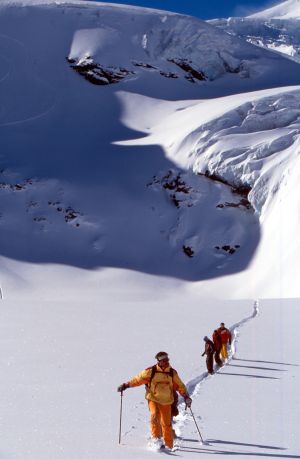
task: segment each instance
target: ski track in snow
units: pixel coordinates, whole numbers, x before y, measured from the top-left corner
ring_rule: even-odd
[[[41,78],[35,73],[30,70],[31,63],[29,50],[26,47],[21,41],[14,38],[5,34],[0,34],[0,39],[6,40],[16,46],[21,53],[21,58],[23,58],[23,72],[26,72],[29,68],[29,73],[33,81],[38,82],[47,90],[52,92],[52,99],[51,103],[49,103],[47,108],[31,116],[23,117],[19,119],[0,123],[0,127],[4,127],[17,125],[28,122],[31,122],[43,117],[50,113],[53,109],[57,107],[58,103],[58,98],[57,93],[53,85]],[[15,70],[17,73],[18,69],[14,69],[11,63],[7,58],[1,55],[2,63],[3,61],[3,57],[8,64],[8,71],[4,74],[0,80],[0,84],[4,82],[12,75],[14,70]],[[1,107],[2,113],[0,112],[1,118],[6,112],[5,107]]]
[[[233,335],[233,339],[231,344],[231,348],[229,353],[229,357],[227,363],[231,361],[236,353],[237,349],[237,345],[239,334],[239,329],[245,325],[259,314],[259,302],[260,301],[256,300],[253,307],[253,311],[251,315],[232,325],[229,329]],[[192,399],[195,399],[198,395],[200,391],[202,384],[211,377],[214,375],[209,375],[207,371],[199,376],[186,383],[186,386],[190,395]],[[181,430],[185,427],[186,423],[191,421],[191,416],[185,409],[185,403],[181,402],[178,407],[180,413],[179,414],[178,419],[174,424],[175,429],[181,437]],[[221,368],[214,364],[214,370],[216,374],[227,365],[225,365]],[[201,416],[196,416],[200,419],[201,419]],[[207,444],[205,440],[203,444]]]

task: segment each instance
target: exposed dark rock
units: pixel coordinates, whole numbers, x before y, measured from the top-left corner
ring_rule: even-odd
[[[135,73],[124,68],[118,67],[108,67],[106,68],[100,64],[94,62],[92,58],[88,57],[83,61],[71,64],[71,68],[72,68],[90,82],[97,85],[106,85],[116,83],[120,81],[129,75],[133,74]],[[68,62],[71,61],[67,58]]]
[[[13,191],[17,191],[26,190],[28,185],[32,185],[33,184],[33,180],[31,179],[26,179],[23,183],[19,183],[15,184],[7,183],[4,182],[0,183],[0,189],[8,189]]]
[[[176,173],[170,169],[167,174],[161,178],[154,176],[152,182],[148,183],[147,186],[151,186],[157,184],[161,186],[166,190],[172,193],[168,193],[169,196],[174,205],[178,208],[182,200],[178,198],[178,193],[188,194],[191,189],[182,179],[179,173]]]
[[[245,198],[248,198],[248,196],[251,190],[251,187],[248,185],[242,185],[244,186],[232,187],[232,192],[240,195],[245,196]]]
[[[231,202],[226,202],[223,204],[219,204],[216,206],[217,208],[232,207],[236,208],[243,207],[244,207],[249,210],[253,208],[248,200],[244,198],[239,201],[240,202],[235,203]]]
[[[138,62],[134,61],[132,62],[134,66],[141,67],[147,69],[153,69],[157,70],[158,69],[154,66],[148,63]]]
[[[188,194],[188,193],[190,189],[181,178],[179,173],[175,178],[172,178],[173,171],[169,171],[167,175],[162,179],[162,184],[164,188],[169,190],[173,190],[177,192],[182,192]]]
[[[247,208],[247,209],[251,210],[253,209],[251,204],[248,198],[248,196],[251,190],[252,189],[250,185],[243,185],[237,186],[230,183],[220,176],[214,173],[210,173],[207,169],[204,173],[198,173],[198,175],[203,175],[211,180],[219,182],[230,187],[233,194],[237,194],[243,197],[237,204],[233,203],[230,203],[220,204],[216,206],[221,208],[226,207],[238,207],[242,206]]]
[[[69,206],[66,210],[65,208],[65,217],[64,217],[66,222],[69,222],[77,218],[77,217],[81,214],[70,207]]]
[[[183,245],[182,249],[185,254],[186,255],[191,258],[192,258],[194,254],[194,250],[191,247]]]
[[[160,71],[160,75],[165,76],[163,77],[175,79],[179,78],[178,75],[172,72],[168,72]]]
[[[223,247],[218,246],[215,246],[215,249],[219,250],[223,249],[222,250],[230,254],[234,254],[236,251],[236,250],[240,248],[240,245],[236,245],[232,246],[228,244],[226,245],[221,246]]]
[[[177,199],[175,194],[171,194],[170,196],[172,201],[177,208],[179,208],[180,202],[181,201]]]
[[[242,70],[243,70],[243,66],[242,63],[240,63],[234,66],[235,65],[230,64],[222,57],[220,53],[218,53],[219,56],[223,63],[224,68],[227,73],[233,73],[237,74],[238,73]]]
[[[193,83],[197,81],[204,81],[208,79],[204,73],[200,70],[195,69],[192,65],[191,66],[192,62],[186,59],[179,59],[175,58],[171,59],[168,59],[169,62],[173,63],[179,67],[188,74],[184,77],[189,81]]]
[[[54,207],[55,207],[56,210],[61,213],[64,214],[64,219],[66,223],[67,223],[75,219],[79,216],[82,215],[80,212],[76,211],[71,207],[64,208],[61,204],[60,201],[48,201],[48,205]],[[77,222],[75,226],[79,227],[81,225],[78,223]]]
[[[52,202],[54,201],[48,201],[48,205],[51,206],[55,206],[60,205],[60,202],[58,201]]]

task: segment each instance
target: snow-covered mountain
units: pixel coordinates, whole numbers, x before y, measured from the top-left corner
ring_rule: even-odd
[[[286,55],[296,62],[300,62],[300,29],[299,25],[300,17],[300,4],[299,0],[286,0],[273,7],[255,14],[243,18],[233,17],[226,19],[216,19],[208,22],[217,26],[226,31],[231,35],[237,36],[257,46],[275,51]]]
[[[251,45],[198,19],[171,13],[134,7],[87,2],[23,1],[2,3],[0,9],[2,71],[0,84],[1,100],[0,126],[1,164],[1,247],[4,290],[15,286],[15,277],[11,274],[11,259],[27,263],[56,263],[83,268],[115,267],[183,279],[204,280],[244,271],[261,243],[262,222],[283,188],[284,180],[296,161],[299,130],[298,119],[299,115],[297,86],[291,91],[285,86],[300,83],[299,65],[285,57]],[[31,270],[22,272],[25,287],[31,276]],[[294,266],[289,256],[283,256],[283,262]],[[145,136],[136,142],[137,131],[142,131]],[[297,258],[297,249],[290,256]]]
[[[0,10],[2,71],[0,84],[1,98],[0,126],[2,207],[1,212],[1,254],[9,259],[38,263],[57,263],[85,268],[116,267],[181,278],[198,280],[240,271],[247,266],[259,241],[260,232],[258,206],[248,200],[249,191],[256,184],[238,167],[240,177],[225,174],[223,167],[213,168],[211,156],[204,165],[200,152],[218,128],[234,125],[236,116],[245,127],[241,132],[248,138],[248,131],[271,128],[272,110],[280,112],[277,128],[293,125],[298,116],[296,108],[288,115],[290,96],[278,105],[275,100],[261,113],[251,109],[255,95],[236,96],[227,104],[222,99],[198,104],[197,99],[299,83],[298,65],[283,57],[247,44],[197,19],[170,13],[131,7],[84,2],[22,2],[2,3]],[[136,137],[135,131],[148,132],[157,120],[164,129],[163,146],[125,147],[119,142]],[[273,147],[277,133],[270,148],[264,146],[266,157],[279,149]],[[166,124],[171,117],[179,117],[176,129]],[[168,103],[160,99],[194,99],[194,101]],[[214,122],[220,111],[213,108],[219,106],[225,120]],[[236,107],[236,114],[226,114],[231,103]],[[4,280],[7,275],[8,262],[2,264]],[[178,161],[178,155],[190,157],[189,161]],[[290,140],[298,129],[291,127]],[[135,117],[127,113],[128,102]],[[134,93],[153,98],[138,98]],[[260,175],[260,166],[252,175]],[[169,147],[173,153],[164,154]],[[284,146],[295,141],[286,140]],[[242,149],[245,157],[246,145]]]

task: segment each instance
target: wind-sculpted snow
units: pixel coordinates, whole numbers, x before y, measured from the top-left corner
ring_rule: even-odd
[[[294,283],[297,261],[299,257],[299,244],[296,235],[299,222],[297,209],[300,204],[295,184],[298,179],[300,132],[300,95],[298,87],[293,87],[232,96],[206,101],[162,102],[132,94],[118,93],[123,105],[123,121],[129,127],[148,135],[118,143],[125,146],[161,145],[167,158],[174,162],[180,168],[201,176],[220,187],[227,187],[232,192],[236,189],[240,195],[239,200],[234,201],[227,196],[214,205],[221,213],[237,205],[241,211],[238,215],[243,215],[248,206],[256,211],[254,215],[263,227],[262,240],[257,239],[257,250],[250,255],[253,270],[261,272],[256,285],[260,285],[259,291],[276,291],[284,285],[284,291],[288,291]],[[188,207],[186,215],[183,202],[189,202],[184,193],[174,193],[175,178],[168,187],[173,204],[178,206],[182,221],[178,220],[177,228],[183,228],[194,210]],[[205,245],[203,233],[184,239],[183,249],[185,254],[193,260],[194,253],[204,253],[207,260],[209,256],[206,251],[202,252]],[[238,246],[245,247],[235,237],[223,244],[218,244],[214,238],[213,246],[221,254],[225,247],[229,254]],[[267,270],[263,268],[267,256],[274,261]],[[241,291],[247,290],[243,276],[238,282]],[[165,189],[166,185],[164,177],[161,184]],[[231,236],[236,232],[236,228],[230,230]],[[140,107],[146,108],[145,117]],[[180,185],[182,172],[176,184]],[[228,280],[227,288],[232,289]],[[271,282],[275,277],[278,282]],[[255,235],[261,237],[260,231]],[[238,247],[237,254],[242,250]],[[181,235],[186,233],[181,229]]]
[[[265,188],[272,192],[279,184],[285,171],[293,160],[299,144],[300,126],[300,93],[280,95],[244,104],[220,118],[202,126],[199,133],[200,140],[195,144],[192,154],[195,159],[193,170],[202,173],[207,171],[211,174],[215,174],[235,185],[248,185],[252,190],[248,198],[255,208],[260,214],[266,201]],[[200,136],[203,132],[207,133],[204,137]]]
[[[300,126],[300,91],[289,92],[286,88],[280,95],[277,90],[255,95],[232,96],[226,99],[225,106],[234,108],[230,110],[225,110],[221,100],[216,99],[213,105],[210,101],[210,112],[206,111],[206,102],[202,101],[185,106],[183,110],[178,109],[179,104],[166,102],[165,114],[170,109],[169,114],[155,125],[148,129],[149,136],[133,141],[122,142],[122,144],[144,144],[159,143],[163,145],[168,156],[183,167],[191,169],[197,174],[203,174],[220,179],[224,182],[236,187],[245,186],[251,189],[249,199],[255,210],[261,213],[265,202],[278,188],[284,174],[294,159],[299,142]],[[136,128],[145,131],[141,116],[133,114],[134,99],[127,105],[127,94],[119,94],[125,105],[126,120],[129,126],[133,126],[137,118]],[[158,117],[163,108],[158,104]],[[145,101],[151,111],[150,100]],[[167,137],[163,134],[167,132]]]

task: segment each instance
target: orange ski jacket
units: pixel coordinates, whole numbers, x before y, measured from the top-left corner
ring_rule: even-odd
[[[163,370],[156,364],[156,371],[150,383],[152,368],[152,366],[144,370],[128,382],[129,387],[135,387],[143,384],[147,385],[145,398],[163,405],[171,405],[174,401],[174,391],[178,391],[183,397],[189,396],[188,392],[186,387],[179,377],[177,372],[173,368],[173,377],[170,375],[170,366]]]

